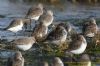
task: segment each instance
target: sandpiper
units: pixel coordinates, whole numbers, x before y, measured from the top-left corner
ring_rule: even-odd
[[[7,64],[7,66],[24,66],[24,58],[22,56],[21,52],[17,51],[14,56],[9,58]]]
[[[67,32],[65,28],[63,26],[57,25],[55,29],[49,33],[45,41],[46,43],[50,43],[55,45],[59,45],[63,44],[66,40],[67,36]]]
[[[11,42],[15,47],[19,49],[24,51],[29,50],[36,41],[34,37],[33,36],[31,37],[25,37],[16,39]]]
[[[26,18],[30,19],[30,29],[31,27],[31,20],[33,20],[37,21],[39,18],[43,13],[43,6],[40,2],[37,6],[36,4],[36,8],[35,6],[30,8],[27,13],[25,17]],[[26,25],[27,27],[27,24]]]
[[[96,20],[93,18],[91,18],[89,22],[86,22],[83,26],[83,30],[82,30],[84,35],[87,37],[94,37],[95,35],[96,33],[97,35],[98,27],[96,23]]]
[[[63,62],[62,61],[59,57],[54,57],[52,61],[51,66],[64,66]]]
[[[87,46],[87,44],[86,40],[83,35],[77,35],[77,37],[73,40],[72,41],[69,45],[68,50],[67,49],[66,54],[69,53],[76,54],[80,54],[84,52]]]
[[[41,61],[38,66],[49,66],[48,62],[44,61]]]
[[[69,22],[65,23],[61,22],[62,23],[57,24],[62,26],[65,27],[66,30],[69,34],[71,32],[72,28]]]
[[[23,20],[21,19],[15,19],[9,24],[10,25],[3,30],[8,30],[15,33],[21,30],[22,30],[22,28],[24,24],[23,25]]]
[[[34,36],[36,40],[37,41],[41,41],[45,39],[48,31],[48,27],[43,25],[43,23],[39,23],[41,24],[37,24],[35,28],[33,29],[32,36]]]
[[[47,26],[51,25],[53,21],[54,17],[53,19],[53,12],[51,10],[47,10],[44,14],[43,12],[43,15],[41,15],[38,21],[41,22],[43,22],[44,25]]]
[[[39,18],[43,13],[43,5],[39,3],[36,7],[31,7],[27,13],[26,18],[37,20],[39,19]]]
[[[88,54],[82,54],[80,58],[78,60],[78,64],[81,66],[91,66],[91,61]]]

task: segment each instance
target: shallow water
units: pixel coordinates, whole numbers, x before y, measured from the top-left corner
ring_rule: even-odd
[[[54,14],[54,21],[65,21],[65,23],[67,19],[82,19],[90,17],[100,18],[100,5],[99,5],[100,3],[92,4],[93,5],[80,3],[75,4],[77,3],[73,3],[69,1],[63,0],[59,2],[59,0],[58,1],[53,3],[54,2],[48,2],[44,0],[36,0],[38,1],[30,0],[31,1],[23,0],[19,0],[15,1],[11,0],[0,0],[0,15],[4,16],[4,18],[0,18],[0,28],[4,28],[7,27],[13,18],[24,18],[29,8],[35,4],[41,2],[43,3],[45,8],[48,9],[49,9],[53,10]],[[78,29],[76,25],[74,28],[76,28],[76,30],[80,31],[79,28]],[[6,32],[2,33],[2,31],[0,31],[0,35],[3,34],[7,33]],[[76,22],[72,20],[69,21],[72,21],[73,24]],[[10,31],[10,33],[8,32],[9,33],[5,35],[8,35],[12,33]]]
[[[57,21],[58,20],[64,20],[74,18],[86,18],[90,16],[92,16],[98,18],[100,17],[100,12],[99,14],[100,8],[100,4],[99,6],[100,3],[95,5],[80,4],[76,4],[69,2],[65,0],[62,0],[61,3],[57,2],[57,4],[52,3],[48,4],[44,2],[43,2],[46,8],[48,9],[52,9],[54,11],[54,15]],[[6,17],[24,17],[27,12],[27,11],[30,7],[36,3],[38,2],[33,2],[35,1],[33,0],[34,1],[32,2],[27,2],[24,0],[19,0],[15,1],[11,0],[0,0],[0,15],[4,15]]]

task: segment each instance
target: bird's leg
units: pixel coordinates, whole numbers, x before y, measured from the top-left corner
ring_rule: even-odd
[[[32,28],[32,20],[30,18],[30,32]],[[31,36],[31,34],[28,35]]]
[[[43,49],[39,44],[40,50],[40,52],[43,57]]]
[[[25,30],[26,32],[28,25],[27,27],[27,23],[25,23]]]
[[[96,49],[97,45],[97,44],[93,47]]]
[[[71,54],[71,63],[73,63],[73,54]]]
[[[66,53],[70,58],[71,56],[71,64],[73,61],[74,54],[70,53],[72,52],[67,51]]]
[[[15,38],[17,38],[17,33],[15,33]]]
[[[32,27],[31,25],[31,22],[32,20],[30,18],[30,31]]]
[[[23,32],[23,36],[27,35],[26,34],[26,32]]]
[[[26,34],[28,25],[26,21],[24,24],[23,36],[24,35],[25,37]]]
[[[35,25],[37,22],[38,21],[35,21]]]

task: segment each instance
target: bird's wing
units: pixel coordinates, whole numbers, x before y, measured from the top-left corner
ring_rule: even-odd
[[[31,39],[33,38],[21,38],[19,39],[13,40],[12,43],[20,45],[32,43],[35,41]]]
[[[20,25],[20,22],[13,20],[9,25],[7,28],[7,29],[13,27]]]
[[[26,17],[31,16],[35,17],[38,16],[42,15],[42,10],[38,8],[30,8],[26,16]]]
[[[49,22],[52,18],[52,16],[48,14],[43,14],[45,15],[41,15],[39,19],[39,21],[43,22],[46,21],[44,22]]]
[[[95,33],[97,32],[97,28],[96,25],[90,25],[86,27],[85,32],[86,34],[90,32]]]
[[[71,42],[71,44],[69,44],[69,50],[74,50],[78,49],[81,45],[82,41],[77,41],[79,40]]]

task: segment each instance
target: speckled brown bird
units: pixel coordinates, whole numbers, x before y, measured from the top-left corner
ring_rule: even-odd
[[[38,63],[38,66],[49,66],[48,62],[44,61],[42,61]]]
[[[22,56],[21,52],[17,51],[14,56],[12,56],[8,59],[7,64],[7,66],[24,66],[24,58]]]
[[[45,41],[45,43],[50,43],[55,45],[59,45],[58,46],[62,44],[66,41],[67,36],[67,32],[65,28],[63,26],[57,25],[54,30],[49,33]]]
[[[19,49],[24,51],[29,50],[36,41],[34,37],[33,36],[31,37],[25,37],[16,39],[11,42],[15,47]]]
[[[30,28],[32,28],[31,24],[32,20],[35,20],[35,23],[43,13],[43,5],[40,3],[35,6],[30,8],[27,13],[25,17],[26,18],[30,19]],[[25,23],[26,26],[29,24]]]
[[[69,34],[71,32],[72,28],[69,22],[65,23],[62,22],[57,25],[59,25],[65,27],[66,30]]]
[[[78,60],[78,64],[81,66],[91,66],[91,62],[90,58],[88,54],[82,54]]]
[[[85,36],[88,37],[94,37],[95,35],[96,33],[97,35],[98,29],[98,25],[97,27],[96,20],[93,18],[92,17],[89,21],[89,22],[84,23],[82,31]]]
[[[31,7],[28,11],[26,15],[26,18],[37,20],[39,19],[39,18],[43,13],[43,5],[40,3],[34,7]]]
[[[44,25],[47,26],[51,25],[53,21],[54,17],[53,16],[53,12],[51,10],[47,10],[47,11],[42,14],[44,15],[41,15],[38,21],[41,22],[43,22]]]
[[[8,26],[3,30],[8,30],[15,33],[21,30],[23,29],[21,28],[25,25],[24,24],[22,19],[15,19],[12,21],[11,22],[9,25],[10,26]]]
[[[43,23],[39,23],[41,24],[37,24],[33,30],[32,35],[33,36],[35,37],[36,41],[42,41],[46,38],[48,30],[48,27],[43,25]]]
[[[63,62],[62,61],[59,57],[54,57],[51,63],[51,66],[64,66]]]
[[[68,53],[77,54],[81,54],[86,50],[87,44],[86,40],[83,35],[79,35],[79,33],[76,38],[73,40],[72,41],[69,45],[67,52],[66,50],[66,55]]]

